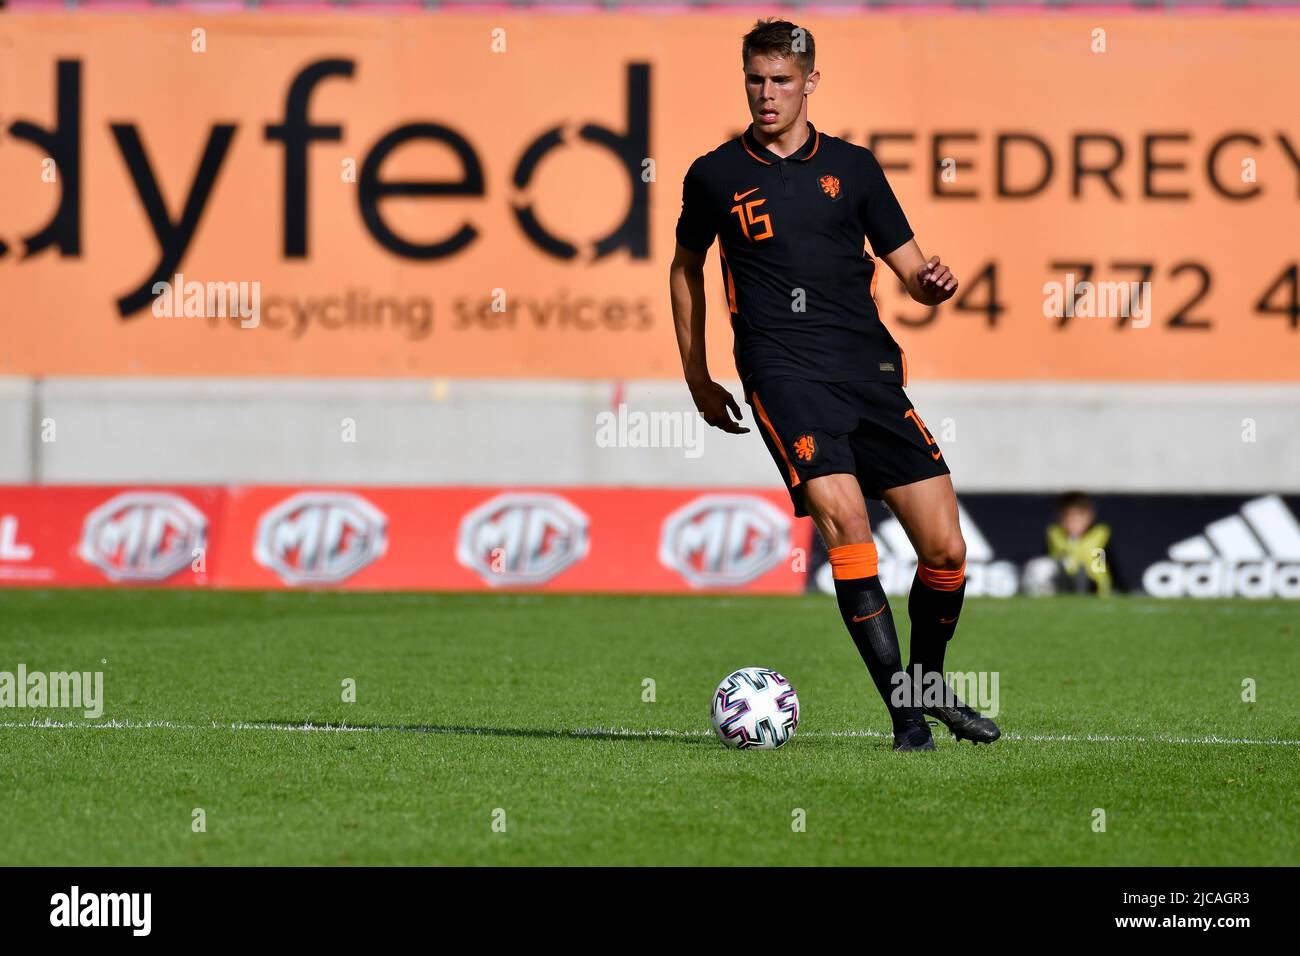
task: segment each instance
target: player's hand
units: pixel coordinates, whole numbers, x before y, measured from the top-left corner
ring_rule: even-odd
[[[917,278],[922,296],[932,305],[936,305],[952,297],[958,285],[957,280],[948,267],[942,264],[938,256],[933,256],[927,263],[918,269]]]
[[[718,383],[709,379],[688,381],[691,395],[699,412],[707,424],[727,432],[737,434],[748,433],[749,429],[739,424],[743,418],[740,408],[729,391]],[[735,420],[731,419],[734,412]]]

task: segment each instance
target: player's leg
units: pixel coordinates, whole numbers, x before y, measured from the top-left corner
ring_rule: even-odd
[[[918,556],[917,571],[912,584],[908,605],[911,624],[911,644],[907,671],[909,675],[923,674],[921,687],[943,687],[945,698],[941,705],[924,708],[926,713],[939,719],[960,739],[971,739],[974,743],[995,741],[1001,734],[994,723],[958,701],[944,680],[945,648],[955,633],[964,600],[966,547],[960,528],[956,498],[950,476],[945,474],[887,489],[881,495],[908,535]]]
[[[946,647],[955,632],[965,593],[964,566],[966,550],[959,523],[955,496],[949,475],[942,475],[883,491],[883,498],[903,526],[917,553],[918,563],[909,598],[909,612],[912,630],[908,670],[911,674],[918,664],[926,674],[943,671]]]
[[[746,396],[764,441],[789,490],[796,516],[812,516],[829,550],[841,615],[890,713],[895,729],[896,749],[933,749],[932,737],[922,714],[911,702],[910,685],[901,696],[908,706],[895,705],[892,692],[906,677],[902,673],[898,639],[876,568],[876,557],[863,497],[853,473],[857,467],[847,435],[856,422],[858,414],[849,394],[828,384],[786,380],[757,383]]]
[[[876,546],[872,540],[865,502],[856,476],[838,472],[809,479],[804,485],[803,500],[828,549],[839,609],[844,622],[891,716],[895,750],[933,750],[933,738],[918,708],[914,706],[909,682],[902,670],[899,643],[889,604],[879,579]]]

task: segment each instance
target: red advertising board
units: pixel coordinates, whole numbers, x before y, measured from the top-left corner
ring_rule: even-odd
[[[797,593],[803,589],[811,538],[811,522],[791,517],[788,498],[781,492],[746,490],[444,488],[154,487],[50,487],[0,486],[0,586],[133,585],[181,587],[475,590],[495,588],[587,592],[678,592],[720,589],[764,593]]]
[[[205,487],[58,487],[0,486],[0,585],[52,585],[145,584],[174,587],[203,586],[213,583],[210,553],[221,523],[226,497],[224,489]]]

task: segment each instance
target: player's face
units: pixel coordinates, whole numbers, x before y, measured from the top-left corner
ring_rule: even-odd
[[[755,129],[778,136],[799,119],[805,95],[814,89],[819,75],[815,72],[806,78],[798,59],[793,56],[772,56],[756,53],[750,57],[745,72],[745,87]]]
[[[1086,532],[1092,525],[1096,515],[1091,508],[1083,506],[1074,506],[1064,510],[1061,515],[1061,526],[1068,536],[1077,538]]]

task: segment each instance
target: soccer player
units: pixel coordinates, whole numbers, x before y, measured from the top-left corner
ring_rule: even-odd
[[[933,750],[927,715],[943,722],[957,738],[990,743],[1000,735],[995,723],[963,704],[943,681],[945,648],[954,633],[963,602],[965,550],[950,473],[936,441],[905,395],[906,359],[880,319],[873,299],[877,268],[863,241],[898,275],[915,301],[931,306],[948,300],[958,281],[937,256],[926,260],[873,152],[819,131],[808,120],[808,100],[820,81],[812,33],[785,20],[759,20],[742,41],[744,85],[752,121],[744,133],[694,161],[686,174],[670,279],[672,306],[685,377],[698,411],[708,424],[734,434],[748,432],[733,396],[709,376],[705,347],[705,258],[715,238],[719,240],[723,284],[731,316],[736,367],[757,427],[789,490],[796,516],[810,515],[828,547],[840,613],[891,715],[895,750]],[[919,557],[908,605],[912,626],[910,662],[904,674],[890,608],[878,576],[877,556],[864,499],[883,500],[904,527]],[[928,686],[946,691],[938,706],[908,679],[919,672]]]

